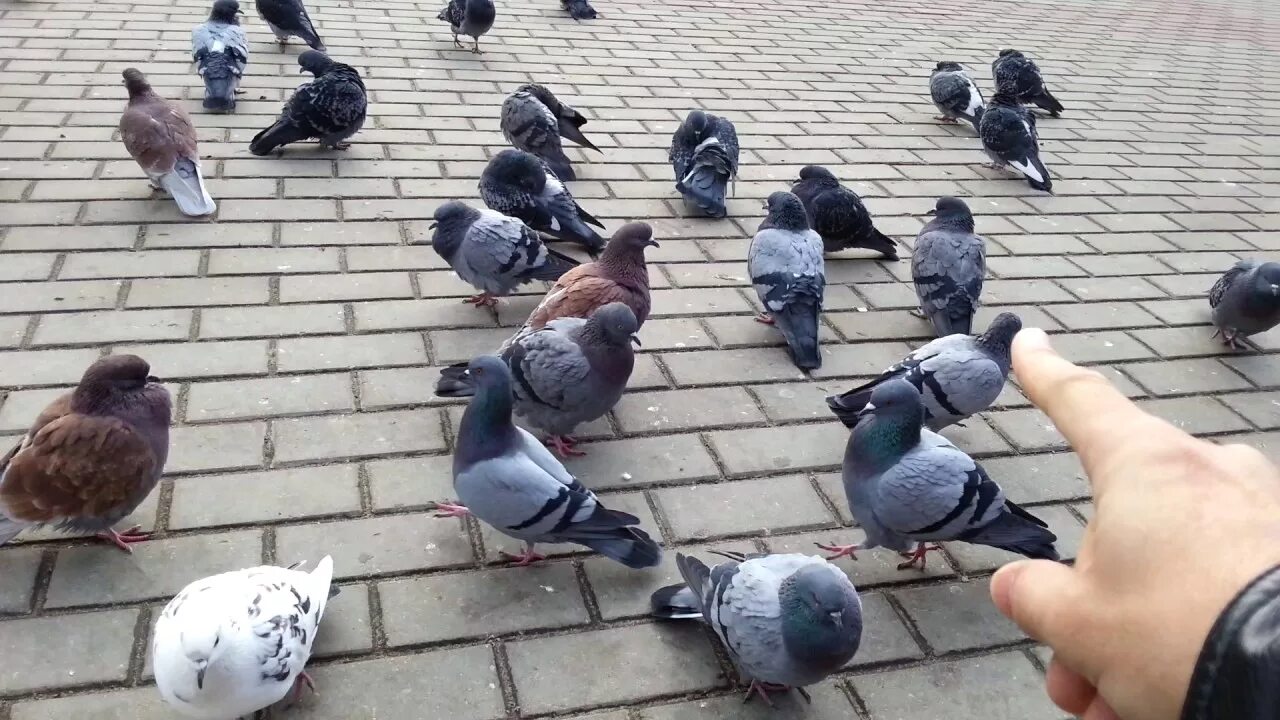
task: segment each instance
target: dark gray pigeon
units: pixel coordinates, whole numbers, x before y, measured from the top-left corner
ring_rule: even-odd
[[[1240,260],[1214,284],[1209,294],[1209,302],[1212,309],[1212,321],[1216,329],[1213,338],[1222,335],[1224,343],[1235,349],[1241,349],[1240,338],[1267,331],[1280,323],[1280,263],[1272,262],[1261,263],[1251,260]]]
[[[561,137],[571,140],[579,145],[599,151],[597,147],[587,140],[579,128],[587,122],[579,112],[559,101],[546,87],[534,84],[527,84],[519,88],[504,100],[501,115],[501,128],[506,139],[516,148],[538,156],[562,181],[574,181],[576,177],[569,159],[563,151]]]
[[[130,553],[130,544],[147,540],[149,535],[134,527],[119,533],[111,527],[132,513],[153,490],[161,476],[168,455],[172,397],[157,378],[149,376],[150,366],[136,355],[109,355],[91,364],[74,390],[57,398],[38,415],[21,441],[0,459],[0,546],[27,528],[47,525],[72,532],[90,532]]]
[[[450,0],[448,5],[438,14],[437,19],[448,22],[452,30],[454,45],[460,48],[464,47],[458,38],[460,34],[472,37],[474,41],[472,52],[476,54],[484,54],[479,48],[479,38],[491,29],[497,16],[493,0]]]
[[[301,0],[255,0],[257,11],[274,35],[281,46],[285,45],[290,36],[296,36],[303,40],[311,49],[323,52],[326,49],[317,32]]]
[[[801,201],[814,229],[822,238],[825,252],[831,253],[853,248],[866,248],[880,253],[883,258],[898,260],[897,245],[895,241],[875,228],[870,215],[857,193],[841,185],[838,179],[825,167],[810,165],[801,169],[798,178],[790,189]]]
[[[1059,117],[1064,108],[1045,86],[1038,66],[1021,52],[1013,49],[1003,49],[992,63],[993,80],[997,92],[1003,91],[1013,96],[1022,103],[1030,103],[1050,112],[1053,117]]]
[[[569,12],[573,18],[577,21],[602,17],[590,4],[587,0],[561,0],[562,8]]]
[[[943,122],[955,123],[961,119],[971,124],[976,132],[984,107],[983,98],[979,89],[963,66],[954,62],[938,62],[930,80],[931,99],[941,114],[937,119]]]
[[[941,549],[928,542],[959,541],[995,547],[1032,558],[1059,560],[1054,544],[1057,538],[1042,521],[1005,498],[1001,489],[987,474],[984,469],[945,438],[923,427],[925,408],[919,392],[907,381],[893,380],[876,387],[851,434],[843,464],[843,482],[850,511],[867,536],[861,545],[819,545],[822,549],[836,553],[830,559],[881,546],[911,556],[899,569],[911,567],[918,561],[923,570],[927,551]]]
[[[726,217],[725,199],[728,183],[738,175],[739,147],[735,126],[727,119],[694,108],[675,132],[669,151],[669,160],[673,166],[677,189],[685,199],[712,217]]]
[[[925,424],[930,430],[938,431],[952,424],[959,424],[972,415],[988,408],[999,395],[1005,384],[1011,367],[1011,342],[1022,326],[1020,318],[1012,313],[1001,313],[995,318],[986,332],[976,336],[957,334],[936,339],[910,353],[872,381],[841,394],[825,398],[829,407],[846,426],[853,428],[876,388],[898,379],[906,380],[921,393],[925,409]]]
[[[589,489],[572,476],[551,452],[526,431],[512,424],[513,387],[511,374],[503,360],[495,356],[479,356],[467,368],[476,391],[460,422],[453,459],[454,486],[461,503],[437,503],[438,517],[459,517],[472,514],[505,535],[524,541],[527,549],[520,555],[508,556],[522,566],[544,558],[535,552],[535,543],[572,543],[584,545],[631,568],[653,567],[662,560],[658,545],[638,526],[639,519],[631,514],[606,509]]]
[[[750,685],[745,700],[757,694],[772,707],[768,693],[795,689],[807,700],[811,699],[803,687],[819,682],[842,668],[856,654],[861,642],[863,624],[861,600],[853,584],[840,569],[820,558],[798,554],[751,555],[718,552],[731,559],[709,568],[698,559],[677,553],[677,567],[685,583],[660,589],[651,596],[652,614],[657,618],[698,620],[710,626]]]
[[[476,209],[461,201],[451,201],[438,207],[434,213],[432,247],[462,279],[482,292],[463,301],[481,306],[496,306],[498,297],[509,295],[517,286],[536,280],[555,281],[579,262],[546,248],[538,234],[518,219],[487,209]]]
[[[757,321],[773,325],[783,334],[794,362],[800,368],[806,370],[820,367],[822,360],[818,342],[819,315],[822,307],[825,283],[822,238],[810,229],[803,205],[796,196],[788,192],[775,192],[769,196],[764,205],[768,213],[750,245],[748,256],[748,272],[765,311],[756,317]]]
[[[480,196],[489,208],[519,219],[534,229],[561,240],[580,243],[595,257],[603,248],[606,240],[587,224],[603,228],[603,224],[577,204],[568,189],[543,161],[533,154],[518,149],[506,149],[494,156],[481,174],[479,185]]]
[[[971,333],[972,320],[978,306],[985,275],[985,241],[974,233],[974,219],[967,205],[956,197],[943,197],[938,200],[931,214],[935,217],[924,226],[918,235],[912,258],[912,273],[922,315],[930,321],[937,337]]]
[[[1052,193],[1052,178],[1039,156],[1039,145],[1035,115],[1026,109],[1013,97],[998,90],[983,113],[978,126],[984,149],[992,161],[990,167],[997,169],[1010,166],[1025,177],[1032,188]]]
[[[239,84],[248,60],[248,48],[245,34],[239,23],[238,17],[243,14],[236,0],[215,0],[208,20],[194,28],[192,34],[192,55],[205,85],[203,108],[216,112],[234,112],[236,103],[235,95],[239,92]]]
[[[273,125],[257,134],[250,143],[250,151],[255,155],[266,155],[278,148],[291,143],[313,138],[317,138],[322,146],[340,150],[348,149],[350,144],[345,141],[361,129],[366,119],[367,101],[365,87],[357,70],[351,66],[334,61],[320,51],[309,50],[297,57],[301,72],[312,72],[316,79],[300,86],[286,103],[279,118]]]
[[[634,367],[633,343],[640,344],[635,334],[639,328],[636,316],[625,303],[613,302],[597,309],[587,319],[566,317],[553,320],[541,329],[523,335],[503,349],[501,356],[514,377],[515,412],[547,435],[546,443],[564,457],[586,455],[575,447],[578,440],[571,435],[577,425],[597,419],[609,411],[620,399]],[[442,369],[435,393],[442,397],[466,397],[474,392],[465,363]]]

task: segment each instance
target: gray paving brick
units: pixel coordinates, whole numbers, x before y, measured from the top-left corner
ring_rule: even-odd
[[[723,462],[727,472],[733,476],[764,472],[813,469],[840,465],[848,438],[848,430],[841,424],[833,422],[817,425],[805,425],[800,430],[782,427],[720,431],[708,433],[710,443]]]
[[[50,403],[68,392],[68,388],[52,388],[48,389],[10,392],[4,399],[0,407],[0,431],[24,433],[31,427],[34,420]]]
[[[282,376],[252,380],[239,380],[191,384],[188,393],[186,417],[188,422],[199,422],[352,410],[354,406],[351,378],[348,373]]]
[[[588,456],[570,459],[566,464],[569,470],[589,487],[598,490],[667,482],[687,482],[718,476],[718,469],[696,434],[686,434],[651,438],[637,438],[591,443]]]
[[[286,274],[316,272],[337,272],[339,268],[339,251],[331,248],[312,247],[300,248],[213,249],[209,254],[208,275],[234,274]]]
[[[287,338],[279,341],[277,347],[277,362],[281,372],[422,364],[426,362],[426,351],[420,335],[412,333],[300,338]]]
[[[266,337],[334,333],[344,332],[343,306],[336,304],[310,304],[295,306],[263,306],[248,308],[209,308],[201,311],[200,338]]]
[[[0,354],[0,385],[12,387],[59,384],[73,384],[79,381],[86,368],[99,358],[100,354],[95,348],[81,350],[54,350],[20,351]]]
[[[121,690],[116,690],[91,694],[19,702],[14,705],[10,715],[14,720],[170,720],[173,710],[165,704],[153,686]]]
[[[267,428],[263,422],[246,422],[199,426],[173,427],[170,432],[170,450],[165,473],[227,470],[260,467],[263,461],[263,445]]]
[[[0,590],[0,614],[9,613],[25,613],[30,609],[35,590],[37,573],[40,567],[42,555],[40,549],[15,547],[0,551],[0,575],[6,579]]]
[[[46,618],[17,619],[0,622],[0,643],[12,656],[25,658],[22,663],[12,664],[0,677],[0,692],[8,694],[34,690],[72,687],[124,680],[127,674],[138,611],[134,610],[114,610]],[[49,643],[51,637],[60,638],[57,643]]]
[[[805,377],[792,363],[784,351],[779,348],[771,351],[759,349],[743,350],[699,351],[665,354],[662,359],[679,386],[690,386],[736,382],[754,382],[784,380],[801,380]]]
[[[680,540],[698,539],[733,534],[764,528],[766,533],[833,524],[834,519],[812,488],[806,476],[783,477],[699,485],[658,490],[653,493],[658,506]]]
[[[738,694],[689,701],[646,708],[639,713],[642,720],[728,720],[734,718],[745,720],[766,720],[780,713],[801,713],[812,720],[846,720],[854,714],[846,694],[833,683],[827,682],[806,688],[813,701],[808,704],[795,693],[789,693],[771,698],[777,709],[770,708],[761,702],[744,704]],[[616,720],[624,720],[620,715]]]
[[[1043,678],[1026,657],[1016,652],[1008,652],[856,677],[852,684],[873,718],[942,718],[979,716],[993,720],[1059,720],[1066,716],[1054,707],[1043,690]]]
[[[192,319],[191,310],[138,310],[125,312],[101,312],[46,315],[37,328],[33,341],[33,345],[60,345],[162,340],[182,340],[189,335]]]
[[[1280,427],[1280,393],[1274,392],[1238,394],[1220,396],[1219,399],[1229,407],[1255,425],[1260,428],[1269,429]]]
[[[457,520],[435,519],[432,514],[412,514],[286,526],[277,529],[277,557],[310,557],[317,547],[328,548],[335,562],[335,576],[341,579],[429,568],[455,567],[472,563],[471,545]]]
[[[1137,363],[1122,366],[1125,373],[1155,395],[1168,395],[1243,389],[1250,387],[1248,382],[1215,360],[1204,359],[1200,360],[1181,360],[1158,363]]]
[[[59,282],[5,283],[5,295],[0,300],[0,313],[88,310],[114,307],[122,285],[122,281],[65,281]]]
[[[436,412],[393,411],[378,413],[361,413],[276,420],[274,432],[276,463],[347,457],[363,457],[415,451],[443,451],[445,447],[439,416]]]
[[[1251,427],[1244,419],[1210,397],[1186,397],[1144,401],[1138,404],[1143,410],[1166,420],[1185,431],[1194,434],[1214,433],[1247,430]]]
[[[708,389],[637,393],[629,393],[615,406],[614,413],[623,431],[629,433],[689,430],[699,428],[764,423],[764,416],[743,388],[706,388]]]
[[[192,276],[197,274],[201,253],[191,250],[155,250],[153,251],[86,253],[69,255],[59,274],[61,279],[84,279],[171,276]]]
[[[931,557],[923,574],[918,570],[900,570],[896,567],[904,560],[892,551],[879,548],[859,553],[856,561],[846,557],[833,561],[840,569],[844,570],[859,588],[899,583],[924,577],[935,578],[954,576],[956,572],[945,562],[935,562]],[[865,532],[859,528],[837,528],[766,538],[766,542],[771,552],[786,553],[797,553],[824,556],[828,553],[817,548],[815,544],[858,544],[865,540]],[[847,504],[842,490],[838,490],[838,495],[832,500],[847,514]]]
[[[181,307],[221,305],[265,305],[271,296],[267,279],[251,277],[219,277],[215,278],[148,279],[139,279],[132,282],[126,304],[130,308]]]
[[[360,512],[361,507],[356,466],[351,465],[289,469],[274,471],[184,478],[175,482],[169,516],[169,529],[177,529],[270,522],[318,516]],[[255,497],[252,503],[226,502],[227,498],[244,498]],[[259,492],[263,488],[271,488],[271,493]]]
[[[268,346],[265,340],[239,341],[190,343],[136,344],[117,345],[112,348],[115,354],[135,354],[147,360],[158,377],[170,382],[186,378],[204,378],[240,375],[265,375],[268,370]]]
[[[339,594],[329,599],[321,627],[313,647],[313,656],[320,658],[336,655],[370,651],[373,646],[368,588],[362,584],[341,586]],[[308,567],[312,566],[313,559],[308,558]]]
[[[936,652],[946,653],[1013,642],[1023,637],[1022,633],[1013,622],[1001,615],[990,600],[989,581],[978,581],[938,585],[895,591],[894,595],[912,619],[924,639]]]

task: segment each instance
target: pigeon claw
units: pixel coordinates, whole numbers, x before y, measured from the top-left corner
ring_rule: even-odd
[[[469,516],[472,514],[466,506],[461,504],[445,502],[437,502],[432,509],[436,511],[434,517],[439,518],[461,518]]]
[[[757,314],[753,319],[757,322],[768,325],[774,325],[775,323],[774,319],[768,314],[763,312]]]
[[[807,703],[811,703],[811,698],[807,692],[803,688],[784,685],[753,680],[750,684],[746,693],[743,698],[744,704],[750,701],[753,696],[757,695],[771,708],[775,707],[768,693],[784,693],[794,689],[805,699]]]
[[[499,555],[508,560],[513,562],[516,567],[525,567],[530,565],[539,561],[546,560],[545,556],[534,551],[534,545],[528,544],[523,552],[519,554],[508,553],[500,550]]]
[[[954,118],[947,116],[936,116],[934,119],[942,123],[947,124],[958,124],[958,120]]]
[[[151,533],[141,532],[141,525],[136,525],[120,533],[112,529],[95,534],[96,538],[113,544],[120,549],[128,553],[132,554],[131,544],[143,542],[151,539]]]
[[[575,437],[567,435],[549,435],[543,443],[565,458],[585,456],[587,452],[575,448],[578,441]]]
[[[914,552],[906,553],[902,553],[903,556],[909,558],[906,562],[902,563],[897,566],[899,570],[905,570],[914,567],[918,561],[921,572],[926,568],[927,553],[931,551],[942,551],[941,545],[930,545],[920,542]]]
[[[464,299],[462,303],[473,304],[478,307],[496,307],[498,304],[498,298],[487,292],[483,292]]]
[[[318,695],[313,678],[304,670],[297,677],[293,686],[291,702],[295,704],[300,701],[304,691],[304,687],[309,690],[314,694]]]
[[[830,543],[826,544],[820,543],[815,543],[816,547],[822,550],[833,553],[825,558],[827,560],[834,560],[842,557],[847,556],[854,560],[857,560],[856,551],[862,548],[857,544],[841,545]]]

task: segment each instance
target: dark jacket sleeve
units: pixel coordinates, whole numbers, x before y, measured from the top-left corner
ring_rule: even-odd
[[[1247,586],[1222,613],[1211,630],[1197,662],[1183,707],[1182,720],[1275,720],[1280,717],[1280,566],[1263,574]]]

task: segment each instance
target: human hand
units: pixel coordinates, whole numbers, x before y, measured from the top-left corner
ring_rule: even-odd
[[[1095,516],[1086,529],[1075,567],[1042,560],[1014,562],[997,571],[990,586],[994,603],[1030,635],[1055,651],[1045,679],[1049,696],[1060,708],[1089,720],[1177,720],[1196,661],[1215,619],[1248,582],[1280,562],[1280,471],[1256,450],[1242,445],[1219,446],[1193,437],[1139,409],[1097,372],[1077,367],[1054,353],[1043,330],[1026,328],[1015,337],[1012,363],[1022,389],[1053,421],[1078,454],[1094,490]]]

